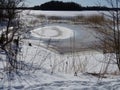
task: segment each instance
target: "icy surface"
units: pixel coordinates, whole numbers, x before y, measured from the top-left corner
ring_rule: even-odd
[[[68,38],[73,37],[73,31],[67,28],[58,26],[45,26],[47,27],[39,28],[38,28],[32,31],[32,35],[39,38],[46,39],[64,39]]]
[[[89,11],[91,12],[87,11],[80,11],[82,12],[76,11],[66,11],[68,12],[64,11],[31,11],[29,13],[34,15],[38,15],[42,14],[40,15],[53,16],[74,16],[81,15],[85,15],[98,14],[98,12],[96,11],[91,11],[93,12]]]

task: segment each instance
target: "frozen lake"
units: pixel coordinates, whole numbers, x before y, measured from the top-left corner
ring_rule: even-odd
[[[55,50],[61,53],[70,52],[77,52],[90,49],[92,48],[94,43],[99,41],[98,40],[97,38],[96,40],[95,34],[96,36],[95,32],[87,28],[84,27],[86,26],[80,25],[76,25],[65,23],[67,24],[63,23],[55,23],[53,24],[49,24],[43,27],[38,28],[32,31],[32,39],[36,39],[39,40],[45,44],[43,45],[46,45]]]

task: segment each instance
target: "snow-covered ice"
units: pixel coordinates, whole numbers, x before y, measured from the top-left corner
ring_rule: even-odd
[[[68,38],[73,37],[73,31],[65,27],[55,26],[45,26],[47,27],[40,28],[34,29],[36,30],[30,31],[32,32],[32,36],[33,36],[44,39],[64,39]]]
[[[42,14],[40,15],[53,16],[73,16],[82,15],[86,15],[99,14],[97,11],[91,11],[93,12],[89,11],[80,11],[82,12],[76,11],[30,11],[29,14],[35,15],[39,15]],[[25,11],[25,13],[27,12],[29,11]]]

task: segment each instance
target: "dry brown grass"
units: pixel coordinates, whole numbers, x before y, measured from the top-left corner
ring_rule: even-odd
[[[39,14],[41,15],[36,15],[36,17],[41,19],[45,19],[47,17],[45,15]]]
[[[89,15],[91,16],[86,16],[85,21],[86,22],[94,24],[98,25],[97,24],[99,25],[102,24],[106,21],[104,16],[102,15]]]

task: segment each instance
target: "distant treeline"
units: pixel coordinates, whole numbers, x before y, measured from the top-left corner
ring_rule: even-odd
[[[78,4],[73,2],[69,2],[55,1],[49,1],[51,2],[47,2],[39,6],[38,6],[33,7],[36,9],[49,10],[79,10],[81,7],[82,6]]]
[[[51,1],[47,2],[43,4],[36,6],[33,7],[33,9],[38,10],[49,10],[53,11],[51,10],[56,11],[80,11],[84,10],[88,11],[92,10],[90,11],[94,10],[93,11],[95,10],[98,11],[102,10],[101,11],[117,10],[120,10],[120,8],[114,8],[102,7],[98,6],[86,7],[82,7],[81,5],[74,2],[69,2],[55,1]]]
[[[108,11],[112,10],[113,11],[120,10],[120,8],[114,8],[102,7],[98,6],[84,7],[79,4],[78,4],[74,2],[69,2],[55,1],[51,1],[47,2],[43,4],[32,7],[22,7],[12,8],[8,7],[10,8],[0,7],[0,9],[14,9],[29,10],[44,10],[44,11],[46,10],[49,11],[47,10],[52,11]]]

